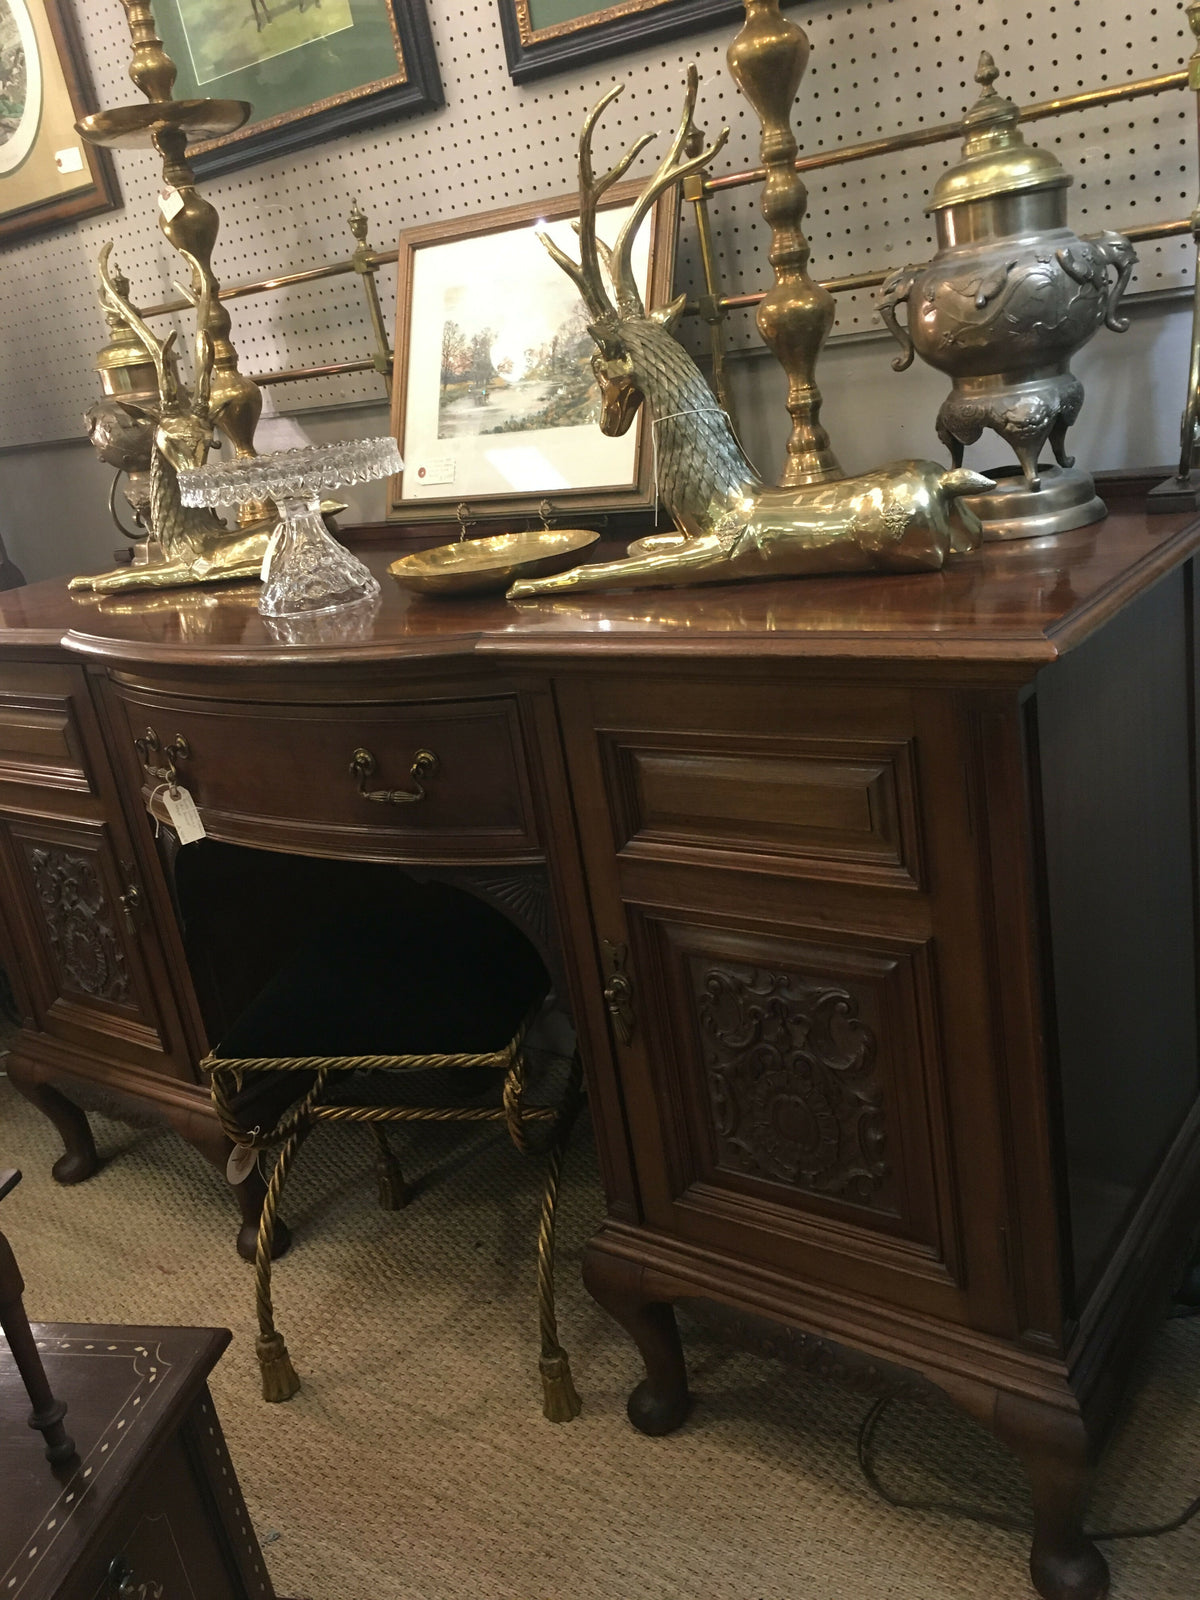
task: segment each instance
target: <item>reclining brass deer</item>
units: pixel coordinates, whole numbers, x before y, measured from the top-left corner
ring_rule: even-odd
[[[614,562],[584,566],[552,577],[518,582],[508,592],[513,599],[575,591],[718,583],[737,579],[862,572],[909,572],[940,569],[950,555],[976,549],[982,535],[978,518],[958,500],[992,487],[991,481],[966,469],[947,471],[930,461],[900,461],[860,476],[800,489],[768,487],[750,464],[704,377],[672,332],[684,308],[684,297],[647,315],[634,275],[631,250],[639,228],[660,196],[684,177],[707,166],[727,141],[727,128],[709,149],[690,159],[681,159],[692,124],[697,91],[697,69],[690,67],[682,121],[667,156],[638,199],[610,251],[596,237],[596,213],[601,196],[621,178],[653,135],[642,135],[603,177],[594,177],[591,145],[596,122],[624,85],[615,85],[585,119],[580,140],[579,263],[543,235],[543,244],[579,289],[590,315],[589,330],[597,346],[592,365],[602,395],[600,428],[610,437],[625,433],[645,401],[653,428],[658,492],[682,537],[676,542]]]

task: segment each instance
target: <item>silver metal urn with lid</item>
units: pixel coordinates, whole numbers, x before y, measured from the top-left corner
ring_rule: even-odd
[[[1107,514],[1090,477],[1066,452],[1066,435],[1083,405],[1083,386],[1070,369],[1071,359],[1103,324],[1120,333],[1129,326],[1117,310],[1138,258],[1130,241],[1112,231],[1080,239],[1067,226],[1067,189],[1073,181],[1052,153],[1026,144],[1019,127],[1019,109],[993,87],[999,71],[986,51],[975,74],[983,94],[967,114],[963,159],[939,179],[926,211],[935,217],[939,250],[930,263],[897,271],[880,287],[877,304],[883,320],[905,351],[892,365],[904,371],[916,354],[952,378],[953,386],[937,417],[937,432],[959,467],[965,450],[991,428],[1012,447],[1020,466],[991,471],[997,489],[970,501],[991,540],[1054,534],[1096,522]],[[1058,466],[1042,466],[1038,460],[1048,441]],[[896,317],[899,305],[907,304],[907,326]]]

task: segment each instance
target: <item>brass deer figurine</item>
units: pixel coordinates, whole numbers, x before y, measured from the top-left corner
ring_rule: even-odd
[[[580,260],[578,264],[543,235],[543,244],[584,296],[597,349],[592,365],[602,395],[601,428],[610,437],[626,433],[643,401],[649,406],[658,490],[681,535],[666,547],[512,586],[510,599],[577,591],[716,583],[740,579],[862,572],[909,572],[941,569],[949,555],[976,549],[982,536],[979,521],[958,499],[993,487],[990,480],[964,469],[947,471],[931,461],[901,461],[863,475],[801,489],[768,487],[751,465],[700,370],[672,334],[686,299],[647,314],[635,280],[631,262],[634,236],[658,197],[682,178],[705,167],[726,143],[727,128],[709,149],[690,159],[681,159],[692,124],[699,80],[694,65],[688,71],[683,117],[669,152],[638,199],[611,252],[596,237],[597,204],[654,135],[642,135],[605,175],[594,177],[591,146],[595,124],[624,86],[614,85],[585,119],[580,140]]]
[[[189,394],[169,357],[177,334],[173,330],[164,342],[156,339],[145,319],[115,287],[109,268],[111,242],[104,245],[99,260],[103,302],[132,326],[153,359],[160,392],[150,469],[150,521],[165,558],[160,562],[71,579],[71,589],[105,593],[258,577],[271,530],[269,521],[256,528],[231,530],[209,509],[183,507],[176,471],[203,465],[214,439],[211,391],[214,357],[213,341],[209,328],[211,281],[189,251],[180,251],[195,271],[197,285],[194,387]]]

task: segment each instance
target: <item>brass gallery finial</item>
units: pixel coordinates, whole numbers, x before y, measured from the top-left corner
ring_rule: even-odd
[[[991,53],[984,49],[980,56],[978,66],[973,80],[982,87],[985,96],[997,95],[994,85],[1000,76],[1000,72]]]
[[[816,380],[816,362],[836,317],[834,297],[809,276],[810,245],[801,228],[807,205],[807,190],[795,168],[798,147],[791,129],[791,111],[810,57],[809,40],[801,27],[781,15],[779,0],[745,0],[746,22],[727,50],[731,73],[762,123],[761,157],[766,173],[760,204],[773,236],[769,256],[776,282],[758,308],[757,321],[761,336],[783,366],[789,380],[788,407],[792,423],[781,487],[800,487],[840,478],[844,475],[820,421],[821,396]]]

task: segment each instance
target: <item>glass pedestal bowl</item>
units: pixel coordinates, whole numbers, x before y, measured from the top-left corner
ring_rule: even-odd
[[[328,533],[320,512],[322,494],[342,487],[386,477],[403,469],[395,440],[389,437],[346,441],[227,461],[215,460],[177,475],[184,505],[218,507],[270,497],[281,515],[267,546],[262,569],[263,587],[257,610],[266,617],[283,617],[313,614],[360,602],[380,594],[380,586],[367,567]]]

